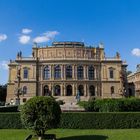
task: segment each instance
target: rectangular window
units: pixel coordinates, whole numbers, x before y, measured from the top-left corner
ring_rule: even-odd
[[[110,78],[113,79],[114,77],[114,71],[111,69],[110,68],[109,75],[110,73]]]

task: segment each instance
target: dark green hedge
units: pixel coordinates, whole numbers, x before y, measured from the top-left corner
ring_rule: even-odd
[[[14,129],[23,128],[21,123],[20,114],[21,113],[0,113],[0,129]]]
[[[60,128],[83,129],[112,129],[135,128],[140,128],[140,112],[124,112],[114,113],[116,112],[111,113],[107,113],[83,112],[74,112],[76,113],[69,112],[65,113],[62,113],[60,126],[59,126]],[[20,113],[0,113],[0,128],[7,129],[5,128],[10,129],[23,128],[23,127],[20,120]]]
[[[91,112],[84,113],[86,112],[83,112],[79,113],[63,113],[62,116],[60,128],[68,128],[91,129],[111,129],[120,128],[140,128],[140,112],[138,113],[127,113],[129,112],[121,113],[95,113]]]
[[[85,101],[80,102],[79,105],[84,107],[86,111],[99,112],[136,112],[140,111],[140,99],[138,98],[124,98],[120,99],[100,99]]]
[[[18,106],[0,106],[0,112],[18,112]]]

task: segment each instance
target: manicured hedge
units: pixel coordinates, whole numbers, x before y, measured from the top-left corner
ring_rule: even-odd
[[[18,106],[0,106],[0,112],[18,112]]]
[[[80,102],[79,105],[84,107],[86,111],[99,112],[135,112],[140,111],[140,99],[138,98],[124,98],[120,99],[100,99],[85,101]]]
[[[62,112],[61,121],[59,128],[84,129],[112,129],[135,128],[140,128],[140,112],[124,112],[114,113],[116,112],[108,113],[104,113],[86,112],[74,112],[76,113],[71,112],[63,113]],[[0,128],[10,129],[10,128],[14,129],[19,128],[23,128],[23,127],[20,120],[20,113],[0,113]]]
[[[21,125],[20,113],[0,113],[0,129],[14,129],[23,128],[22,123]]]
[[[124,113],[121,112],[117,113],[95,113],[91,112],[84,113],[86,112],[82,112],[80,113],[63,113],[62,116],[60,128],[68,128],[91,129],[104,129],[127,128],[140,128],[140,112],[130,113],[126,112]]]

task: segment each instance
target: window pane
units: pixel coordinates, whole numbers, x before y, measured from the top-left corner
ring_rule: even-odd
[[[26,68],[25,67],[24,72],[23,78],[26,79],[28,78],[28,69]]]
[[[83,67],[82,66],[78,66],[77,71],[77,75],[78,79],[83,79]]]
[[[72,78],[72,66],[67,66],[66,69],[66,78]]]
[[[89,66],[88,72],[89,80],[93,80],[94,78],[94,67],[93,66]]]
[[[59,65],[56,65],[54,69],[54,74],[56,75],[54,75],[56,79],[62,78],[61,77],[61,69]]]
[[[50,71],[49,66],[46,66],[44,69],[44,79],[46,80],[50,78]]]

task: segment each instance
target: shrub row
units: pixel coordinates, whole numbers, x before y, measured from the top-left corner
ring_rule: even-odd
[[[121,99],[100,99],[85,101],[79,103],[79,105],[84,107],[86,111],[102,112],[135,112],[140,111],[140,99],[136,98],[125,98]]]
[[[104,113],[86,112],[74,112],[76,113],[71,112],[67,113],[62,113],[61,120],[61,124],[60,122],[59,128],[76,129],[113,129],[132,128],[140,128],[140,112],[124,112],[114,113],[116,112],[108,113]],[[20,113],[0,113],[0,129],[12,129],[23,128],[20,118]]]
[[[18,112],[18,106],[0,106],[0,112]]]
[[[23,128],[22,123],[21,125],[20,113],[0,113],[0,129],[18,129]]]

